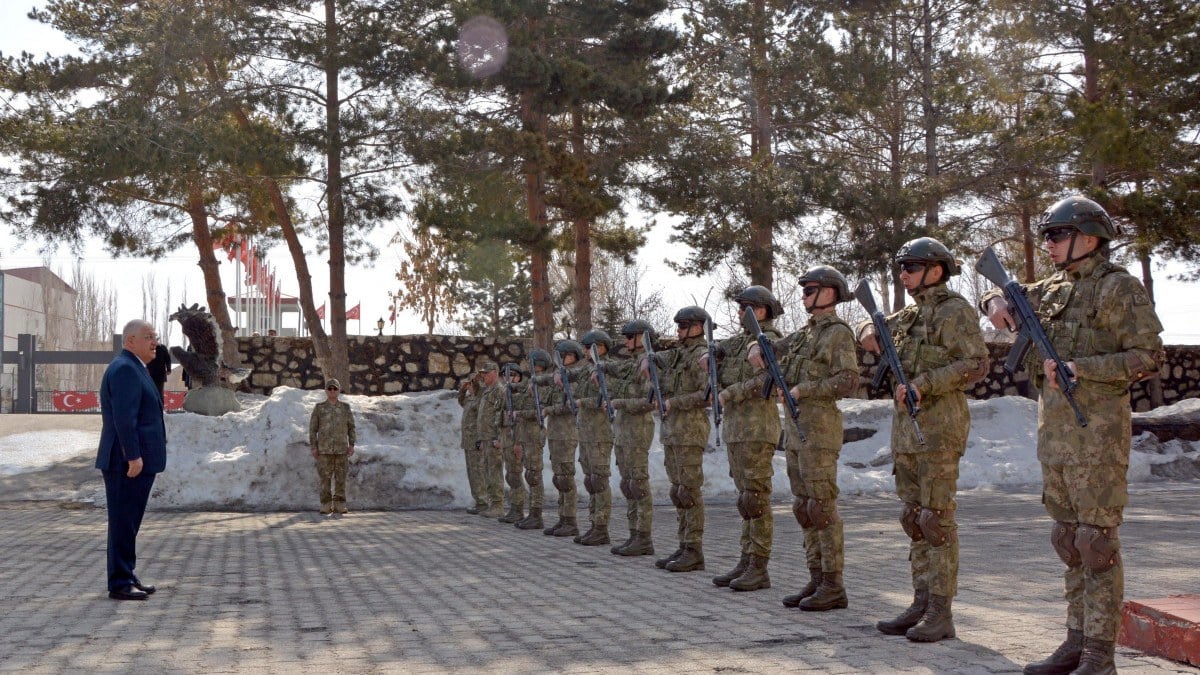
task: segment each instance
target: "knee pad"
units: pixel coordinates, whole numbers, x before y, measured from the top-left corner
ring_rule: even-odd
[[[921,510],[920,506],[916,503],[906,502],[901,515],[900,522],[904,531],[914,542],[921,541],[925,538],[918,521]]]
[[[626,478],[622,478],[619,484],[622,495],[627,499],[634,499],[632,492],[630,479]]]
[[[683,508],[683,507],[679,498],[678,491],[681,486],[677,484],[673,484],[670,489],[669,495],[673,505],[677,508]]]
[[[956,531],[952,529],[947,530],[942,527],[940,520],[946,513],[953,519],[953,511],[922,508],[919,517],[919,525],[924,538],[932,547],[938,547],[957,540]]]
[[[629,484],[630,493],[628,496],[630,499],[637,500],[644,498],[650,494],[649,483],[649,479],[630,479]]]
[[[553,484],[556,489],[561,492],[575,492],[575,483],[573,477],[565,475],[555,474],[553,477]]]
[[[588,494],[594,494],[595,490],[593,486],[593,475],[589,473],[585,473],[583,477],[583,482],[585,489]]]
[[[823,500],[813,499],[807,499],[807,513],[812,524],[817,530],[824,530],[834,523],[839,518],[836,509],[836,503],[834,499]]]
[[[752,491],[747,490],[740,493],[739,498],[739,511],[741,512],[743,519],[750,520],[762,517],[769,505],[769,493]]]
[[[524,477],[527,484],[531,486],[536,485],[534,484],[540,485],[541,479],[541,472],[530,469],[526,469],[524,472]]]
[[[1051,542],[1054,549],[1062,561],[1069,567],[1077,567],[1083,564],[1080,552],[1075,543],[1078,524],[1056,521],[1052,527],[1051,536]]]
[[[678,489],[679,505],[680,508],[687,509],[693,508],[696,504],[695,494],[694,496],[690,487],[683,485],[679,485]]]
[[[608,491],[610,484],[609,476],[598,474],[590,474],[592,481],[592,494],[601,494]]]
[[[813,523],[809,514],[807,506],[808,499],[804,497],[795,497],[793,504],[793,512],[797,521],[803,530],[812,527]]]
[[[1102,527],[1086,524],[1079,524],[1075,535],[1074,544],[1079,553],[1083,566],[1095,573],[1107,572],[1120,562],[1118,530],[1117,526],[1109,527]]]

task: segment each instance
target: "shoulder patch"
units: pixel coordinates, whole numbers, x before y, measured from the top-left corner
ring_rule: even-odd
[[[1131,295],[1131,300],[1134,306],[1142,306],[1150,304],[1150,299],[1147,292],[1140,288]]]

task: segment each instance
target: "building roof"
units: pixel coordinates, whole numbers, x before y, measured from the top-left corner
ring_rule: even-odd
[[[58,291],[73,294],[77,294],[76,290],[46,266],[19,268],[0,270],[1,273],[25,280],[38,285],[48,286]]]

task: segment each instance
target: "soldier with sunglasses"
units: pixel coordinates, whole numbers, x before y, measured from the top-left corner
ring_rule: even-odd
[[[1024,673],[1115,673],[1114,648],[1120,623],[1124,580],[1118,531],[1128,499],[1127,474],[1131,441],[1130,384],[1155,375],[1163,364],[1162,327],[1144,286],[1123,268],[1109,262],[1109,243],[1119,232],[1104,209],[1092,200],[1073,195],[1052,205],[1041,217],[1038,232],[1057,271],[1050,277],[1024,287],[1029,301],[1055,349],[1075,378],[1074,396],[1088,424],[1081,427],[1057,382],[1053,362],[1032,355],[1027,363],[1032,380],[1039,388],[1038,456],[1043,473],[1043,503],[1052,520],[1051,544],[1066,566],[1067,638],[1049,658],[1026,666]],[[979,305],[998,329],[1012,329],[1016,326],[999,289],[986,294]]]
[[[911,641],[932,642],[956,636],[950,604],[957,591],[959,548],[955,515],[959,462],[965,450],[971,421],[964,390],[985,376],[989,354],[974,309],[967,300],[947,287],[947,280],[960,272],[959,264],[942,243],[926,236],[905,243],[895,256],[901,282],[914,302],[886,318],[902,365],[920,407],[920,423],[926,442],[922,445],[905,407],[906,386],[895,384],[891,438],[897,494],[904,504],[900,522],[909,539],[914,602],[894,619],[877,622],[876,627],[887,635],[906,635]],[[857,334],[864,349],[878,354],[880,349],[872,322],[861,323]]]

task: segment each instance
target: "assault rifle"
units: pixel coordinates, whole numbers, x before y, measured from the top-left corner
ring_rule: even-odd
[[[980,274],[1002,289],[1010,311],[1017,324],[1017,338],[1004,364],[1007,371],[1012,374],[1025,359],[1031,346],[1035,344],[1043,360],[1052,360],[1055,364],[1055,376],[1058,386],[1070,405],[1080,427],[1086,427],[1088,423],[1073,395],[1079,383],[1073,379],[1074,375],[1058,354],[1026,297],[1025,289],[1018,283],[1011,279],[992,248],[987,247],[974,267]]]
[[[723,414],[723,407],[719,400],[719,390],[717,369],[716,346],[713,336],[713,326],[711,317],[704,322],[704,333],[707,349],[708,383],[707,394],[710,398],[712,407],[714,428],[716,432],[716,445],[720,447],[720,427]]]
[[[652,345],[651,335],[649,331],[644,331],[642,335],[643,344],[646,356],[647,365],[652,387],[651,391],[648,396],[648,402],[657,402],[660,419],[665,419],[667,412],[661,388],[659,376],[656,361],[656,355]]]
[[[610,425],[614,420],[614,414],[607,388],[604,367],[600,360],[598,353],[597,345],[594,343],[589,346],[589,352],[594,365],[599,391],[597,402],[605,411]]]
[[[896,347],[885,317],[877,308],[871,288],[866,280],[861,280],[855,289],[854,295],[870,316],[875,329],[876,336],[882,351],[881,360],[871,384],[877,388],[882,385],[887,371],[891,370],[897,383],[904,386],[906,391],[905,405],[919,443],[924,446],[926,441],[917,419],[920,409],[916,394],[904,373]]]
[[[530,368],[530,381],[537,419],[539,428],[545,428],[544,418],[536,377],[536,369],[532,360],[528,361]]]
[[[514,441],[516,437],[515,420],[515,413],[513,397],[513,388],[511,379],[511,375],[513,368],[513,364],[508,363],[503,368],[503,372],[505,383],[505,397],[506,417],[507,417],[511,436]]]
[[[555,350],[554,355],[555,363],[558,368],[563,390],[563,404],[567,406],[574,415],[578,412],[577,405],[571,389],[569,372],[562,359],[561,353]]]
[[[806,435],[799,421],[799,407],[788,386],[777,360],[770,338],[763,333],[760,325],[754,313],[754,306],[747,305],[743,313],[743,325],[749,328],[756,338],[762,359],[769,375],[763,385],[762,394],[763,399],[769,399],[775,387],[779,388],[781,396],[795,426],[800,442],[806,441]]]

